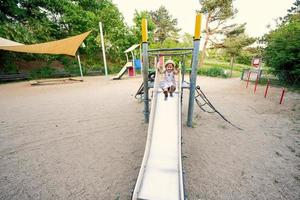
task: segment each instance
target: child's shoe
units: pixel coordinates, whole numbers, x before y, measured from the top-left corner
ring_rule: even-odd
[[[171,91],[170,93],[170,97],[173,97],[173,93]]]
[[[166,91],[164,91],[165,99],[166,101],[168,97],[168,92]]]

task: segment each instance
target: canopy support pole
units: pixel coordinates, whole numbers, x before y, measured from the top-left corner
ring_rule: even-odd
[[[105,75],[107,78],[108,74],[107,67],[106,59],[105,50],[104,41],[102,27],[102,22],[99,22],[100,34],[101,40],[101,44],[102,48],[103,58],[105,71]]]
[[[83,75],[81,63],[79,54],[77,51],[77,58],[79,66],[81,78],[81,81],[83,81]]]

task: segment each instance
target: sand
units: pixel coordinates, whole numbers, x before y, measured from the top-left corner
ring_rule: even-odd
[[[140,77],[115,81],[111,81],[103,77],[86,77],[84,83],[60,84],[37,86],[30,86],[28,82],[23,82],[0,85],[0,199],[126,199],[130,199],[142,160],[147,134],[147,124],[143,123],[143,105],[133,97],[141,81]],[[259,87],[255,96],[252,87],[245,89],[245,83],[237,79],[217,79],[200,77],[198,82],[214,105],[229,119],[245,130],[238,130],[224,122],[215,114],[205,113],[196,107],[195,112],[194,128],[187,128],[184,121],[183,130],[183,163],[185,174],[185,186],[187,197],[192,200],[201,199],[300,199],[300,140],[299,136],[300,124],[300,95],[288,91],[283,105],[278,105],[280,88],[271,88],[268,99],[263,99],[263,87]],[[184,101],[183,120],[186,121],[187,105],[187,92]]]

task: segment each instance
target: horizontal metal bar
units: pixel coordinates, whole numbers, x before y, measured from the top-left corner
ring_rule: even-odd
[[[193,50],[193,48],[191,47],[188,47],[184,48],[167,48],[153,49],[148,49],[148,52],[154,52],[169,51],[180,51],[189,50]]]
[[[192,53],[192,51],[188,51],[190,52],[176,53],[149,53],[149,55],[154,56],[158,56],[156,55],[161,56],[173,56],[180,55],[178,56],[183,55],[193,54]]]

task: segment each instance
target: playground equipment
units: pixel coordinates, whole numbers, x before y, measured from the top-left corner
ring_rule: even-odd
[[[193,48],[152,49],[148,49],[148,43],[147,22],[144,18],[142,21],[142,32],[143,66],[142,70],[143,76],[143,83],[138,91],[143,94],[145,123],[149,123],[147,141],[142,163],[133,194],[132,199],[137,200],[147,199],[148,200],[158,200],[162,199],[185,200],[181,155],[181,112],[182,94],[184,73],[179,72],[178,79],[177,90],[175,91],[174,96],[165,101],[164,96],[159,86],[161,77],[156,66],[155,78],[153,85],[153,95],[151,104],[150,123],[149,120],[149,89],[151,84],[149,84],[149,64],[149,56],[157,56],[157,62],[160,56],[182,56],[183,61],[186,54],[192,54],[192,69],[190,77],[190,83],[188,87],[190,91],[189,99],[188,126],[192,127],[192,118],[194,105],[198,59],[199,52],[201,21],[201,15],[196,15],[196,22]],[[186,71],[183,64],[182,72]]]
[[[135,44],[126,50],[124,52],[126,56],[126,60],[127,60],[126,64],[125,64],[117,75],[118,76],[113,77],[113,80],[117,80],[121,79],[122,76],[128,71],[129,78],[130,77],[134,77],[137,69],[141,69],[141,64],[140,59],[136,59],[136,57],[134,51],[136,48],[140,47],[140,44]],[[130,53],[132,58],[133,59],[129,60],[128,52],[129,53]]]

